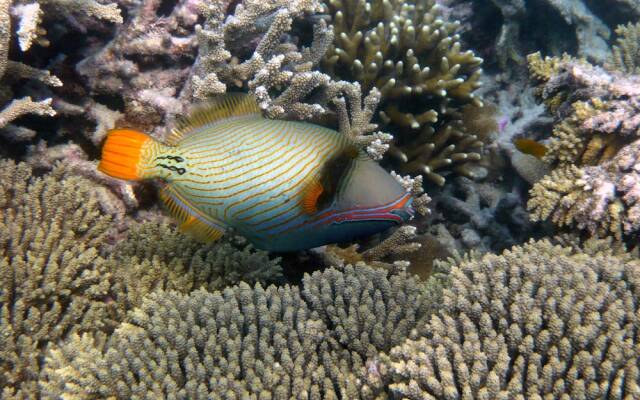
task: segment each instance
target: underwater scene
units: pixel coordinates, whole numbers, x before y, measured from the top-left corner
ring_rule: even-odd
[[[0,0],[0,399],[262,399],[640,399],[640,0]]]

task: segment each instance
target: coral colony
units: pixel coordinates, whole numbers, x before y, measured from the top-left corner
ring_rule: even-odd
[[[640,4],[634,0],[223,0],[0,0],[0,399],[640,399]],[[321,127],[348,150],[330,163],[341,172],[355,168],[354,153],[387,180],[360,179],[355,183],[322,177],[283,181],[315,189],[283,200],[293,213],[329,207],[327,193],[343,193],[375,196],[398,192],[411,206],[386,212],[399,222],[366,236],[309,249],[301,238],[294,252],[270,252],[255,244],[249,225],[230,224],[207,244],[187,233],[196,220],[183,209],[197,200],[176,195],[171,207],[162,207],[168,178],[143,181],[117,179],[98,170],[110,131],[139,131],[170,146],[186,125],[216,127],[211,120],[198,120],[197,107],[235,96],[252,99],[252,112],[271,126],[288,121]],[[228,130],[224,140],[248,155],[263,133]],[[280,181],[265,178],[242,190],[259,191]],[[245,207],[263,207],[262,199],[255,204],[234,191],[234,200]],[[312,128],[300,142],[321,141]],[[272,212],[274,224],[291,215]],[[218,210],[198,209],[214,218]]]

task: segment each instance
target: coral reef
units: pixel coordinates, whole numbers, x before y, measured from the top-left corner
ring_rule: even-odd
[[[122,100],[124,115],[124,123],[149,131],[165,124],[167,115],[174,115],[183,111],[184,103],[179,99],[180,93],[190,73],[197,51],[196,44],[195,26],[198,21],[198,7],[201,2],[192,0],[178,2],[166,16],[162,0],[145,0],[138,2],[129,2],[127,9],[129,16],[125,24],[121,25],[112,40],[106,44],[102,44],[89,55],[77,64],[76,69],[85,80],[93,95],[111,96]]]
[[[640,111],[639,77],[607,70],[567,57],[542,59],[539,54],[529,56],[532,75],[539,84],[538,93],[559,122],[555,125],[544,160],[554,167],[552,173],[534,185],[528,206],[534,220],[550,219],[559,226],[571,225],[601,236],[612,235],[619,238],[636,234],[640,227],[640,178],[638,174]]]
[[[469,51],[463,52],[457,31],[459,24],[441,19],[439,8],[434,1],[378,1],[336,0],[327,2],[335,30],[335,39],[323,58],[323,68],[336,78],[359,82],[365,91],[376,89],[382,94],[378,120],[384,129],[389,129],[394,136],[390,151],[395,166],[401,173],[422,174],[432,182],[442,185],[445,181],[441,170],[452,169],[462,175],[473,177],[477,173],[466,163],[479,160],[483,142],[487,139],[463,124],[463,114],[474,112],[468,108],[481,107],[482,103],[473,93],[479,85],[481,59]]]
[[[236,240],[204,247],[163,224],[147,223],[133,229],[128,237],[114,246],[110,245],[113,232],[111,218],[91,182],[83,178],[65,175],[65,169],[59,166],[43,177],[35,177],[27,165],[3,160],[0,165],[0,292],[0,385],[3,389],[1,398],[37,398],[43,355],[48,346],[65,340],[70,334],[86,332],[111,332],[124,318],[128,311],[140,305],[144,296],[158,289],[170,289],[185,293],[197,288],[219,289],[243,280],[250,282],[274,282],[281,278],[279,259],[270,259],[266,252],[256,250]]]
[[[493,0],[489,2],[478,0],[442,0],[446,4],[464,17],[464,23],[468,26],[462,37],[480,52],[489,66],[496,67],[501,79],[509,79],[518,78],[526,65],[525,55],[537,51],[554,56],[559,56],[565,52],[602,64],[612,56],[609,44],[613,32],[618,25],[637,21],[640,16],[640,8],[634,0],[611,0],[606,3],[589,0],[564,1],[560,0],[543,0],[532,2],[521,0]],[[470,11],[461,13],[465,9]]]
[[[31,139],[36,135],[35,131],[29,128],[12,124],[13,121],[27,114],[34,114],[42,116],[56,116],[56,111],[52,105],[53,97],[47,97],[40,100],[34,100],[33,96],[40,98],[42,90],[34,90],[33,94],[18,98],[14,98],[12,87],[16,87],[20,92],[24,91],[16,84],[25,79],[32,79],[52,87],[62,87],[62,81],[45,70],[38,69],[21,62],[8,60],[12,33],[11,15],[18,19],[18,26],[16,30],[20,51],[27,52],[34,42],[41,46],[49,46],[49,41],[43,35],[47,31],[40,26],[43,21],[54,16],[65,14],[71,18],[78,16],[77,25],[82,25],[79,21],[84,17],[89,16],[115,23],[122,23],[120,11],[115,3],[101,4],[95,1],[67,0],[18,1],[13,4],[8,0],[0,2],[0,79],[2,83],[2,102],[4,106],[0,114],[0,128],[4,137],[12,141],[22,141]]]
[[[636,248],[640,231],[640,6],[636,0],[269,0],[0,0],[0,399],[273,398],[445,398],[640,398],[640,248]],[[420,215],[409,224],[351,243],[341,243],[278,257],[254,248],[232,232],[215,244],[203,245],[181,234],[160,215],[153,183],[116,181],[95,170],[106,131],[119,126],[142,130],[161,140],[195,104],[227,91],[253,94],[266,117],[305,120],[340,130],[382,163],[413,196],[413,206]],[[527,155],[518,138],[546,147],[546,151]],[[555,224],[578,235],[548,239]]]
[[[100,210],[98,201],[92,194],[89,182],[80,178],[61,179],[54,174],[41,178],[34,177],[26,165],[3,160],[0,164],[0,383],[2,399],[17,399],[36,398],[38,392],[37,381],[40,375],[44,350],[49,343],[60,341],[75,332],[102,331],[114,329],[115,305],[108,301],[110,271],[105,259],[99,255],[101,243],[106,242],[110,218]]]
[[[146,295],[160,289],[187,293],[200,288],[210,291],[221,290],[228,286],[242,282],[252,283],[260,282],[264,283],[279,282],[283,276],[279,258],[270,258],[267,252],[255,249],[241,238],[229,238],[214,244],[204,246],[195,240],[182,234],[176,229],[165,224],[154,222],[148,222],[132,227],[126,239],[116,244],[112,250],[108,262],[113,273],[113,291],[116,295],[116,303],[123,316],[127,310],[139,306]]]
[[[386,386],[380,398],[432,399],[447,398],[521,399],[528,398],[635,398],[640,396],[640,351],[636,342],[639,332],[638,318],[640,289],[639,260],[637,254],[626,253],[609,241],[588,241],[582,250],[574,246],[554,246],[547,240],[512,248],[501,255],[487,255],[481,258],[468,258],[451,266],[451,287],[445,290],[440,309],[428,323],[429,337],[415,341],[411,340],[393,349],[377,366],[383,379],[370,381],[373,387],[383,381]]]
[[[640,74],[640,23],[630,24],[620,26],[616,29],[617,39],[617,44],[613,46],[612,55],[609,61],[613,69],[637,75]]]
[[[48,382],[44,385],[48,397],[55,398],[61,395],[100,398],[160,397],[197,399],[221,396],[227,398],[287,398],[299,396],[314,398],[357,398],[359,383],[367,373],[366,356],[400,343],[404,335],[417,336],[433,298],[426,296],[415,279],[404,276],[387,277],[386,273],[366,267],[348,267],[342,272],[331,269],[304,278],[301,291],[296,287],[251,287],[244,283],[213,294],[200,289],[184,296],[173,292],[160,292],[150,295],[139,308],[130,314],[129,322],[122,324],[106,342],[84,335],[75,335],[70,342],[51,351],[48,358]],[[386,323],[380,326],[373,319],[377,313],[386,315]]]
[[[460,241],[461,246],[457,249],[464,251],[473,250],[478,252],[501,251],[526,240],[533,230],[532,224],[529,220],[524,201],[516,189],[507,192],[504,188],[492,183],[477,183],[463,177],[458,177],[446,187],[437,197],[434,211],[442,217],[433,219],[432,224],[440,222],[446,224],[451,234]]]
[[[224,18],[225,3],[211,3],[205,9],[205,24],[197,29],[199,50],[191,80],[184,91],[199,99],[235,88],[247,90],[257,98],[260,107],[268,117],[309,120],[318,120],[330,114],[335,114],[341,132],[351,137],[364,146],[373,158],[379,159],[388,147],[386,143],[392,138],[387,134],[375,131],[377,126],[370,121],[381,96],[377,90],[368,87],[365,98],[358,82],[334,81],[328,75],[316,69],[321,58],[325,53],[333,37],[333,29],[322,19],[316,19],[313,26],[313,36],[308,47],[296,46],[290,41],[284,42],[281,37],[292,35],[294,20],[306,17],[313,20],[312,15],[322,10],[320,2],[308,0],[289,2],[272,2],[244,1],[236,10],[232,17]],[[247,43],[257,42],[253,50],[248,49]]]

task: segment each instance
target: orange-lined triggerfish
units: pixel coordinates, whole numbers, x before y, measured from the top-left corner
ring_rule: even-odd
[[[292,251],[345,241],[379,232],[413,217],[410,193],[387,172],[371,159],[347,137],[334,130],[309,123],[264,119],[253,97],[239,94],[228,95],[195,109],[175,127],[164,145],[135,130],[119,129],[109,131],[98,169],[111,176],[128,180],[159,179],[164,182],[160,197],[185,232],[190,232],[203,241],[217,240],[229,226],[250,240],[256,247],[273,251]]]

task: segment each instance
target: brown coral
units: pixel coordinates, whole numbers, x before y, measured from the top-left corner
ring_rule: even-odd
[[[613,235],[619,239],[636,235],[640,227],[640,215],[637,201],[640,190],[639,168],[640,96],[640,78],[606,70],[568,57],[542,59],[539,54],[528,56],[533,77],[539,85],[538,92],[559,122],[555,125],[544,160],[555,170],[533,186],[528,206],[534,220],[550,219],[560,226],[574,226],[600,236]]]
[[[405,335],[416,336],[417,324],[425,320],[430,303],[419,282],[414,278],[404,275],[389,278],[385,272],[364,266],[359,268],[348,267],[342,272],[332,269],[305,276],[302,290],[288,286],[263,288],[259,285],[252,287],[244,283],[220,292],[208,293],[201,289],[184,296],[174,292],[160,292],[149,295],[140,308],[130,313],[129,322],[122,324],[108,341],[96,340],[90,336],[74,336],[69,343],[53,350],[48,359],[48,375],[51,381],[45,384],[47,395],[55,399],[62,395],[86,398],[115,398],[154,397],[203,399],[212,398],[359,398],[359,384],[369,372],[366,358],[399,343]],[[374,315],[385,315],[384,324],[378,324]]]
[[[333,0],[326,3],[332,16],[336,32],[334,41],[324,58],[323,65],[332,75],[342,79],[360,82],[364,90],[380,89],[382,97],[379,119],[383,128],[390,130],[395,137],[390,152],[398,169],[403,173],[421,174],[437,184],[443,184],[445,177],[438,171],[450,168],[463,175],[473,176],[474,172],[465,163],[479,160],[483,139],[468,130],[461,121],[465,104],[482,105],[472,92],[479,86],[481,60],[470,51],[462,51],[457,32],[460,23],[444,21],[434,1]]]
[[[53,174],[40,179],[33,176],[26,165],[3,161],[0,165],[0,383],[3,399],[36,398],[39,391],[37,385],[43,360],[42,354],[48,343],[59,341],[74,332],[101,331],[114,329],[115,306],[108,301],[110,272],[105,261],[99,254],[99,244],[106,241],[109,217],[100,210],[96,199],[92,194],[89,182],[79,178],[60,179]]]
[[[475,398],[482,399],[568,398],[575,399],[600,398],[637,398],[640,394],[640,349],[636,343],[639,332],[640,261],[637,254],[625,253],[609,242],[592,241],[583,248],[553,246],[547,240],[513,248],[500,256],[494,255],[468,259],[453,265],[451,272],[452,287],[445,290],[441,308],[428,324],[429,337],[406,343],[393,349],[379,366],[387,386],[382,398],[433,399]]]
[[[122,316],[129,310],[140,305],[144,297],[156,290],[174,290],[180,293],[188,293],[196,289],[203,288],[211,291],[220,290],[243,281],[252,284],[258,282],[278,282],[283,277],[279,258],[271,258],[267,252],[255,249],[238,238],[231,238],[206,246],[182,234],[176,229],[164,224],[148,222],[132,227],[126,239],[115,246],[111,252],[108,262],[113,273],[113,291],[116,295],[117,304]]]

